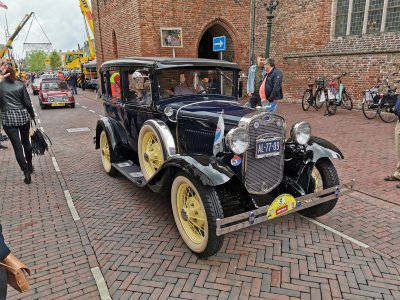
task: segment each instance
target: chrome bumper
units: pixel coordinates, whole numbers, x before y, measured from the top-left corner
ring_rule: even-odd
[[[270,205],[266,205],[255,210],[225,218],[216,220],[217,229],[216,230],[216,235],[219,236],[244,228],[267,221],[273,220],[275,218],[268,218],[267,215]],[[322,191],[295,198],[297,204],[296,207],[281,214],[275,217],[279,217],[299,211],[334,199],[352,192],[355,184],[354,178],[351,182],[343,184],[323,190]]]

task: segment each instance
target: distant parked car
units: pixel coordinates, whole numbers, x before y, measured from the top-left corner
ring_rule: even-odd
[[[56,78],[56,74],[50,73],[46,74],[43,74],[39,77],[42,79],[52,78]]]
[[[42,81],[42,79],[40,78],[38,78],[34,80],[32,84],[32,90],[34,95],[38,95],[39,94],[40,84]]]
[[[60,107],[69,106],[73,109],[75,106],[75,100],[71,90],[69,88],[66,81],[64,81],[57,79],[50,79],[52,80],[46,79],[48,80],[44,80],[40,83],[39,96],[39,102],[42,109],[49,107]]]

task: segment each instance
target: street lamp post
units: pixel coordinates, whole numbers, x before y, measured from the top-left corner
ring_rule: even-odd
[[[265,4],[267,12],[267,35],[266,42],[265,57],[268,58],[269,58],[270,48],[271,37],[272,31],[272,25],[273,19],[274,17],[273,12],[277,7],[279,5],[279,1],[270,0],[270,2]]]

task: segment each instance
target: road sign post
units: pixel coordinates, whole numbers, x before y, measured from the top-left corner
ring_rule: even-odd
[[[221,36],[217,37],[214,37],[213,40],[213,51],[215,52],[219,52],[219,59],[222,60],[223,60],[223,52],[226,51],[227,45],[227,43],[226,36]],[[221,75],[221,94],[223,91],[223,86],[224,86],[223,82],[223,78]]]

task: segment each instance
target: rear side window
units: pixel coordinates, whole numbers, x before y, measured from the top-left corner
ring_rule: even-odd
[[[124,91],[127,91],[126,96],[124,96],[125,101],[131,103],[138,105],[145,106],[150,106],[152,99],[152,83],[149,77],[149,71],[141,69],[132,69],[124,72],[124,79],[127,83]]]

